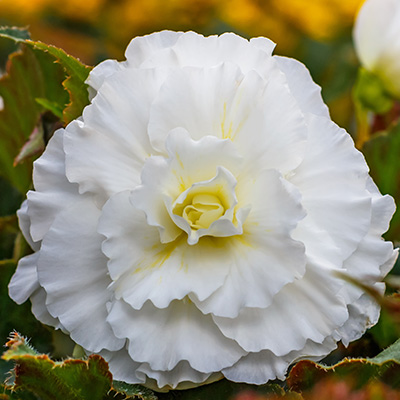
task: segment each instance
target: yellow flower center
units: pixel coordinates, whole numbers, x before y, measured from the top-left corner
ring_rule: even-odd
[[[184,202],[182,216],[189,224],[191,228],[195,230],[200,229],[207,229],[212,223],[218,219],[225,213],[225,209],[220,200],[215,194],[195,194],[190,203]]]

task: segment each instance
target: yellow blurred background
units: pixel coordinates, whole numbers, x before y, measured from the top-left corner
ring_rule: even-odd
[[[79,57],[87,63],[93,63],[104,54],[120,57],[124,48],[132,37],[163,29],[184,30],[194,30],[205,34],[218,33],[231,30],[248,37],[259,36],[266,36],[279,43],[279,52],[286,54],[294,53],[300,37],[304,35],[318,41],[329,40],[339,36],[351,27],[355,14],[364,0],[181,0],[64,0],[60,1],[48,0],[0,0],[0,23],[10,25],[29,26],[34,39],[52,43]]]

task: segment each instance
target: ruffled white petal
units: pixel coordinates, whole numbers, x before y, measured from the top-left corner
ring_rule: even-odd
[[[311,113],[329,118],[330,117],[328,108],[321,97],[321,87],[315,84],[308,70],[305,65],[291,58],[278,56],[274,56],[275,61],[281,70],[285,75],[292,95],[296,98],[298,105],[304,113]]]
[[[79,197],[78,186],[69,182],[65,175],[65,156],[63,148],[64,134],[64,129],[60,129],[54,133],[48,144],[44,153],[34,164],[33,180],[36,191],[28,191],[27,198],[28,212],[31,220],[30,233],[34,241],[40,241],[46,233],[50,227],[58,213],[71,204],[77,201]]]
[[[341,326],[338,330],[339,335],[343,344],[346,346],[352,341],[359,339],[365,332],[369,328],[376,324],[379,318],[380,312],[380,307],[370,295],[364,293],[354,302],[348,305],[349,318],[342,327]],[[384,292],[384,284],[382,283],[376,285],[377,290],[380,286],[381,291]]]
[[[179,38],[173,49],[179,61],[179,66],[210,67],[218,64],[222,62],[231,62],[239,66],[244,74],[256,68],[268,73],[270,66],[271,54],[275,46],[273,42],[265,38],[257,38],[250,41],[250,45],[246,39],[232,33],[225,33],[220,36],[214,36],[204,37],[193,32],[187,32]]]
[[[30,300],[32,304],[32,312],[35,317],[42,323],[47,325],[52,326],[56,329],[61,329],[64,333],[69,334],[69,331],[63,327],[58,318],[53,317],[49,312],[46,303],[46,291],[41,287],[40,287],[31,295]]]
[[[143,65],[146,61],[150,62],[161,53],[164,54],[169,49],[174,46],[179,37],[183,35],[183,32],[165,31],[153,33],[154,34],[134,38],[127,47],[125,54],[128,66],[137,68]],[[159,67],[160,65],[166,65],[164,61],[162,64],[155,63],[152,67]]]
[[[162,86],[159,93],[152,106],[149,124],[149,133],[153,146],[160,151],[164,151],[168,133],[175,128],[184,128],[195,141],[207,135],[212,135],[222,139],[228,138],[232,140],[245,158],[251,163],[243,173],[247,175],[260,168],[276,168],[285,173],[298,166],[302,159],[307,133],[304,119],[296,101],[286,88],[286,80],[284,74],[276,67],[266,81],[256,71],[251,71],[244,77],[237,67],[227,62],[210,69],[199,69],[189,68],[178,70],[171,74]]]
[[[17,211],[17,215],[20,228],[26,240],[30,246],[34,251],[38,251],[40,248],[40,241],[38,242],[33,241],[30,231],[31,225],[31,216],[29,215],[28,206],[28,202],[26,199],[22,204],[20,209]]]
[[[227,63],[210,68],[186,68],[174,70],[162,86],[152,106],[149,123],[149,133],[153,146],[160,151],[164,150],[168,133],[175,128],[183,128],[188,131],[192,139],[198,140],[207,135],[213,135],[223,139],[229,136],[224,130],[224,112],[233,100],[236,91],[243,78],[241,71],[237,66]]]
[[[133,74],[125,69],[115,74],[106,81],[91,105],[85,108],[82,121],[75,121],[66,128],[64,149],[66,154],[66,167],[68,179],[72,182],[78,182],[80,193],[89,192],[95,193],[103,203],[111,194],[135,188],[140,182],[140,174],[145,159],[150,156],[152,151],[147,133],[147,123],[149,116],[150,106],[163,78],[164,74],[161,70],[141,70]]]
[[[30,255],[26,256],[19,261],[17,269],[10,281],[9,286],[9,295],[17,304],[21,304],[25,302],[33,293],[33,292],[39,288],[39,283],[37,273],[37,262],[39,253],[35,253]]]
[[[222,371],[225,377],[230,380],[237,382],[243,382],[260,385],[270,380],[277,379],[284,380],[288,367],[297,360],[302,359],[311,359],[318,360],[327,355],[337,347],[336,342],[333,338],[329,337],[322,343],[315,343],[310,340],[308,340],[302,350],[290,352],[286,355],[278,357],[268,350],[261,351],[257,353],[250,353],[242,358],[233,366]]]
[[[117,62],[116,60],[105,60],[92,69],[85,83],[89,85],[89,99],[91,100],[93,99],[104,82],[109,77],[118,71],[122,70],[124,67],[124,63]]]
[[[138,37],[132,40],[125,54],[127,58],[129,67],[152,68],[163,66],[174,67],[211,67],[223,62],[232,62],[238,65],[245,74],[256,67],[266,75],[270,67],[271,54],[275,46],[273,42],[265,38],[255,38],[248,41],[232,33],[226,33],[220,36],[213,36],[205,37],[194,32],[179,32],[163,31],[143,37]]]
[[[141,363],[135,362],[130,356],[126,348],[125,347],[117,351],[102,350],[98,353],[109,363],[109,368],[112,372],[113,376],[113,380],[121,381],[132,384],[146,384],[146,376],[140,376],[136,373],[137,369],[141,366]]]
[[[123,301],[117,301],[112,304],[107,320],[111,325],[116,336],[128,339],[129,345],[128,351],[131,357],[136,361],[148,363],[152,370],[167,371],[175,368],[180,361],[188,361],[191,367],[200,372],[206,373],[218,371],[232,365],[246,353],[236,342],[225,337],[213,322],[211,316],[202,314],[189,299],[183,301],[173,301],[168,308],[162,309],[154,307],[151,302],[146,302],[141,310],[135,310]],[[153,324],[156,319],[157,324]]]
[[[243,382],[251,384],[263,384],[263,383],[277,378],[283,380],[291,359],[286,357],[278,357],[268,350],[264,350],[257,353],[250,353],[242,358],[233,366],[222,371],[223,375],[229,380],[236,382]]]
[[[224,117],[224,129],[240,151],[246,163],[242,166],[242,173],[244,177],[252,176],[260,170],[267,169],[276,169],[285,174],[297,167],[303,159],[307,136],[307,128],[303,114],[296,101],[289,89],[287,79],[277,65],[273,64],[273,67],[266,78],[254,71],[248,73],[237,91],[230,107],[227,107]]]
[[[242,310],[238,317],[233,320],[228,318],[212,317],[225,336],[236,340],[246,351],[255,352],[267,349],[279,356],[283,356],[293,350],[301,350],[309,339],[319,344],[336,329],[342,325],[349,318],[345,302],[337,294],[343,282],[334,278],[334,271],[328,269],[324,270],[318,266],[308,265],[307,271],[303,278],[285,286],[274,298],[272,303],[269,307],[262,309],[249,308]]]
[[[171,370],[165,371],[158,371],[150,368],[148,364],[144,363],[138,368],[136,374],[141,377],[146,378],[146,385],[158,391],[168,391],[172,389],[186,390],[200,385],[201,384],[206,384],[217,381],[223,377],[220,372],[212,373],[204,373],[194,370],[187,361],[182,361],[178,363],[176,367]]]
[[[154,390],[163,392],[173,389],[188,389],[199,385],[213,382],[223,377],[220,372],[214,373],[202,373],[193,369],[187,361],[180,361],[173,370],[163,371],[158,371],[153,369],[146,363],[138,363],[133,361],[126,348],[124,348],[116,352],[112,352],[105,350],[101,351],[100,355],[105,358],[109,365],[109,369],[113,371],[113,379],[133,384],[143,384]]]
[[[307,119],[309,130],[309,135],[304,160],[291,176],[286,178],[298,188],[302,195],[302,204],[308,214],[304,220],[308,224],[303,229],[310,228],[306,237],[310,238],[306,243],[316,249],[315,255],[308,249],[311,256],[318,257],[317,244],[321,242],[318,236],[318,230],[324,230],[339,250],[343,260],[352,254],[369,229],[371,218],[371,196],[365,188],[368,171],[363,155],[355,149],[352,139],[344,130],[339,128],[329,119],[308,114]],[[294,231],[294,238],[304,242],[300,231]]]
[[[58,215],[49,231],[43,240],[38,262],[38,274],[40,283],[47,292],[46,306],[52,316],[59,319],[62,325],[70,332],[71,338],[88,350],[95,352],[102,349],[117,350],[123,346],[124,341],[115,337],[106,321],[107,316],[106,303],[112,298],[112,293],[106,289],[110,283],[110,279],[107,274],[106,259],[100,250],[102,237],[95,232],[100,212],[90,200],[85,200],[74,204]]]

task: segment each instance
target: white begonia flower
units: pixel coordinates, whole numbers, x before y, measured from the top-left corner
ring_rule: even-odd
[[[383,291],[380,281],[393,265],[397,255],[391,243],[381,240],[395,208],[392,197],[381,195],[368,174],[368,167],[347,133],[331,122],[328,111],[306,68],[295,60],[271,55],[275,44],[263,37],[248,41],[233,34],[206,37],[193,33],[163,32],[133,39],[127,49],[125,62],[105,61],[92,70],[88,79],[92,99],[80,118],[56,132],[34,167],[34,191],[30,191],[18,214],[22,231],[35,252],[21,260],[10,284],[10,296],[19,304],[31,298],[34,313],[39,320],[63,330],[88,353],[98,352],[106,358],[115,379],[160,389],[185,388],[225,377],[234,381],[260,384],[277,377],[283,379],[289,364],[300,358],[319,359],[332,351],[340,340],[345,344],[360,337],[379,317],[379,306],[359,289],[337,277],[339,271],[367,281]]]
[[[400,1],[396,0],[367,0],[360,10],[356,19],[353,34],[356,51],[362,65],[368,70],[376,74],[382,81],[387,91],[397,98],[400,98]]]

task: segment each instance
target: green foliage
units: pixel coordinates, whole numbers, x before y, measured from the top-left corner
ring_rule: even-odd
[[[379,77],[363,68],[360,68],[354,89],[354,96],[356,104],[358,103],[365,109],[373,111],[374,113],[381,114],[387,113],[393,107],[393,99],[386,91]]]
[[[400,122],[388,131],[384,131],[374,134],[371,139],[364,144],[363,151],[370,169],[370,173],[375,182],[383,193],[388,193],[400,200]],[[386,237],[391,240],[400,240],[400,215],[399,208],[392,219],[390,229]]]
[[[63,123],[67,123],[80,115],[84,106],[88,104],[88,96],[87,87],[84,82],[88,75],[90,68],[84,65],[78,60],[53,46],[29,40],[29,35],[26,31],[15,28],[1,28],[0,37],[11,40],[21,44],[21,50],[11,55],[7,65],[7,72],[0,80],[0,94],[4,102],[4,109],[0,111],[0,172],[9,182],[23,194],[29,189],[31,182],[32,167],[30,162],[20,163],[28,157],[40,153],[43,149],[43,143],[38,132],[44,132],[44,141],[58,126],[57,121],[60,117]],[[54,118],[48,117],[49,110]],[[30,143],[26,143],[31,136]]]
[[[87,85],[84,83],[87,78],[91,68],[81,63],[80,61],[64,52],[63,50],[56,47],[39,42],[35,42],[28,40],[26,44],[30,44],[33,48],[42,50],[42,51],[52,55],[64,69],[67,78],[62,82],[63,86],[68,92],[70,101],[63,110],[63,121],[67,124],[81,115],[84,107],[89,103]]]
[[[51,101],[67,102],[68,95],[62,88],[61,83],[64,78],[64,74],[61,67],[53,62],[47,53],[37,52],[25,46],[20,51],[11,55],[7,67],[7,74],[0,79],[0,95],[4,101],[4,109],[0,111],[0,173],[10,181],[12,185],[24,194],[31,185],[32,163],[21,164],[14,167],[14,161],[36,126],[41,123],[41,115],[45,109],[36,102],[35,98],[47,98]]]

